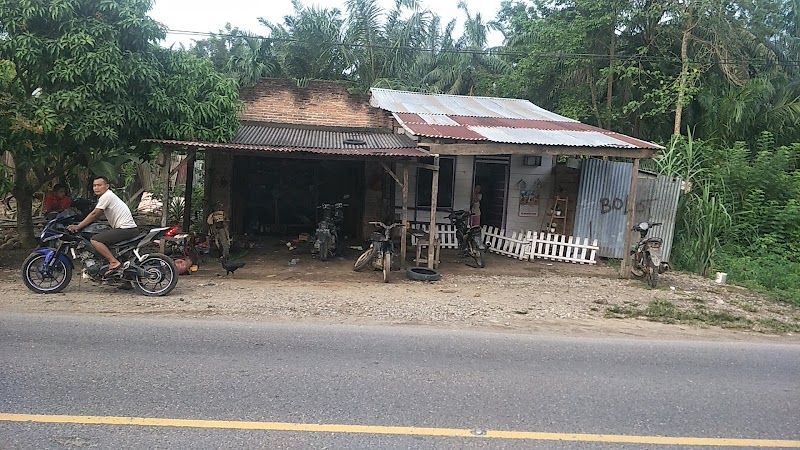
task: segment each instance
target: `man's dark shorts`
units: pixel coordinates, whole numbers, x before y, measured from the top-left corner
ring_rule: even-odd
[[[92,240],[100,242],[108,246],[138,236],[139,232],[138,228],[131,228],[127,229],[112,229],[103,231],[92,237]]]

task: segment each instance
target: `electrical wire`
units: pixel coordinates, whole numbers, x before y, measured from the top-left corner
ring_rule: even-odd
[[[333,42],[319,42],[314,45],[323,46],[387,50],[405,50],[409,51],[460,54],[479,56],[531,58],[554,60],[587,61],[604,61],[610,58],[609,54],[556,52],[548,53],[530,53],[505,49],[492,48],[488,49],[452,48],[435,49],[407,46],[391,46],[376,44]],[[263,36],[249,33],[245,34],[221,33],[166,29],[168,34],[192,36],[207,38],[214,37],[255,39],[268,42],[287,43],[302,43],[301,39]],[[788,67],[795,67],[800,66],[800,60],[766,61],[762,59],[750,58],[746,59],[727,59],[702,62],[688,61],[693,64],[730,65],[746,64],[751,66]],[[668,57],[636,54],[632,55],[617,54],[614,59],[628,61],[636,61],[644,63],[682,63],[679,57]]]

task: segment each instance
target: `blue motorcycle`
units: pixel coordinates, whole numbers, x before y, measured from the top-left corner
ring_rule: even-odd
[[[173,260],[164,254],[148,252],[154,241],[164,236],[171,227],[154,228],[133,238],[108,247],[122,263],[121,267],[107,276],[108,262],[95,250],[90,241],[93,236],[102,231],[109,229],[108,225],[94,223],[75,233],[68,231],[67,227],[72,224],[79,223],[80,215],[76,210],[68,209],[47,222],[38,239],[40,244],[25,260],[22,267],[23,283],[33,292],[41,294],[59,293],[70,284],[75,267],[74,262],[79,259],[82,263],[84,276],[95,281],[113,285],[129,284],[140,293],[147,296],[161,296],[169,294],[177,284],[178,272]]]

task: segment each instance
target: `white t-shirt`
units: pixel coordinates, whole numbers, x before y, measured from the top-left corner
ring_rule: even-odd
[[[96,208],[103,210],[105,216],[112,228],[117,229],[125,229],[136,228],[137,226],[127,205],[115,194],[110,189],[103,193],[99,198]]]

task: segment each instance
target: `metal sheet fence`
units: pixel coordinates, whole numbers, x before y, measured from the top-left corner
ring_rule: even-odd
[[[583,160],[573,234],[580,236],[586,236],[599,242],[599,256],[611,258],[623,258],[626,227],[626,213],[628,196],[630,191],[630,175],[633,164],[595,159]],[[662,222],[662,226],[653,230],[652,235],[664,238],[664,258],[669,259],[674,235],[675,221],[681,186],[681,180],[662,176],[656,177],[639,177],[638,182],[635,215],[635,221]]]

